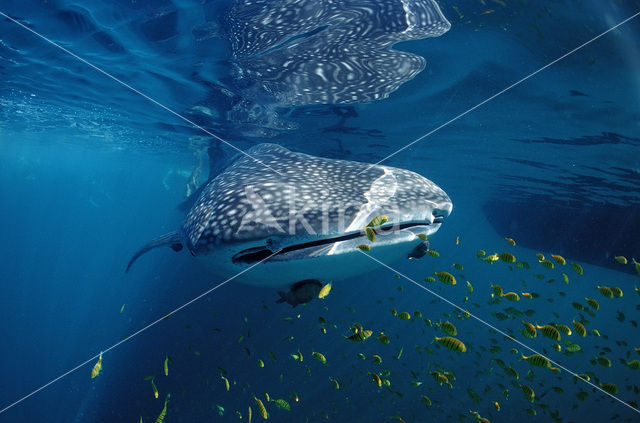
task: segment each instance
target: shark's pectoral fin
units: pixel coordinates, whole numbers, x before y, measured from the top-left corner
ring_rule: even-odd
[[[127,265],[126,272],[128,272],[133,264],[139,257],[152,249],[166,245],[169,245],[172,250],[176,251],[180,251],[184,248],[178,232],[172,232],[154,239],[147,244],[135,253]]]

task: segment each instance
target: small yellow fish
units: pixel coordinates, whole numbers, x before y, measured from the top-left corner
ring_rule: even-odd
[[[514,255],[510,253],[506,252],[504,252],[498,255],[498,257],[503,261],[507,263],[515,263],[516,259]]]
[[[497,285],[491,285],[491,287],[495,295],[500,297],[503,295],[503,291],[501,286]]]
[[[496,410],[499,411],[500,411],[500,406],[498,402],[496,400],[493,404]]]
[[[500,260],[499,254],[495,253],[483,258],[483,261],[486,261],[490,263],[493,263],[499,260]]]
[[[606,392],[610,394],[615,395],[619,392],[619,390],[616,384],[612,383],[603,383],[605,384],[600,384],[600,388],[601,388]]]
[[[167,354],[165,357],[164,364],[164,372],[165,376],[168,376],[169,368],[168,369],[168,364],[170,360],[170,358]]]
[[[339,382],[335,379],[330,379],[330,381],[332,384],[334,389],[339,390],[340,388]]]
[[[456,238],[456,245],[459,245],[460,239],[460,238],[458,235]]]
[[[526,361],[532,365],[539,367],[547,368],[551,368],[551,364],[549,360],[549,359],[544,356],[537,354],[533,354],[529,356],[526,356],[522,355],[521,358]]]
[[[454,351],[462,352],[466,352],[467,349],[464,343],[456,338],[446,336],[444,337],[434,337],[434,341],[436,341],[447,348]]]
[[[312,352],[312,355],[315,359],[323,364],[326,364],[326,360],[325,356],[321,353],[317,352]]]
[[[560,331],[567,335],[571,335],[572,333],[571,329],[566,325],[562,324],[554,324],[554,327],[558,329]]]
[[[159,395],[158,390],[154,382],[154,378],[152,378],[150,382],[151,382],[151,384],[154,396],[157,399]]]
[[[374,354],[372,357],[373,361],[373,364],[381,364],[382,362],[382,358],[378,355]]]
[[[420,239],[424,241],[427,241],[428,239],[427,235],[425,234],[420,233],[420,234],[415,235]]]
[[[247,414],[248,419],[248,423],[251,423],[252,419],[252,410],[250,405],[248,408],[248,416]]]
[[[586,337],[586,330],[584,326],[579,322],[575,320],[573,320],[573,325],[575,330],[580,336],[585,337]]]
[[[535,394],[534,390],[530,387],[526,385],[519,385],[522,390],[524,395],[527,400],[533,403],[535,398]]]
[[[585,300],[591,308],[597,311],[598,309],[599,311],[599,303],[594,299],[589,298],[585,297]]]
[[[483,250],[478,250],[476,254],[476,257],[480,258],[485,256],[486,254],[487,253]]]
[[[629,262],[628,261],[626,257],[622,256],[616,256],[615,259],[618,263],[625,265]]]
[[[385,335],[382,331],[376,339],[384,344],[389,344],[390,342],[390,340],[387,335]]]
[[[382,386],[382,379],[375,373],[369,372],[369,374],[374,382],[375,383],[380,387]]]
[[[373,332],[370,330],[365,330],[354,333],[353,335],[344,338],[352,341],[361,342],[365,340],[371,336]]]
[[[559,331],[555,327],[550,325],[546,325],[542,326],[536,325],[536,328],[541,331],[544,335],[556,341],[560,341],[561,339],[561,335]]]
[[[601,365],[605,367],[611,367],[612,364],[610,359],[604,356],[597,356],[595,359],[596,362]]]
[[[120,311],[121,315],[123,313],[126,303],[122,305]]]
[[[381,215],[374,218],[368,223],[367,227],[375,227],[380,226],[387,222],[390,218],[386,215]]]
[[[503,297],[510,301],[518,301],[520,300],[520,296],[517,293],[513,292],[506,292],[508,293],[503,293],[502,296]]]
[[[401,357],[403,352],[403,348],[402,346],[395,357],[396,360],[399,360]]]
[[[331,290],[332,286],[331,282],[329,282],[322,287],[318,295],[319,300],[320,299],[323,299],[328,296]]]
[[[409,320],[411,319],[411,315],[407,312],[402,312],[398,314],[398,317],[402,320]]]
[[[566,261],[562,256],[558,255],[556,255],[552,254],[551,256],[555,261],[556,263],[564,266],[565,264],[566,266]]]
[[[447,272],[443,271],[439,272],[434,272],[434,275],[442,282],[449,285],[454,285],[456,284],[456,280],[454,276]]]
[[[369,251],[372,249],[367,245],[363,244],[359,244],[357,248],[363,251]]]
[[[260,399],[254,396],[253,398],[256,404],[258,409],[258,412],[264,420],[268,419],[268,414],[264,405]]]
[[[427,254],[432,257],[439,257],[440,255],[438,251],[434,250],[427,250]]]
[[[368,227],[365,227],[365,233],[368,240],[372,242],[375,242],[376,238],[376,234],[374,229],[370,227],[366,226]]]
[[[512,246],[516,246],[516,242],[511,238],[505,237],[504,239]]]
[[[555,267],[553,262],[552,262],[548,260],[544,260],[540,261],[540,263],[543,267],[550,269],[552,269]]]
[[[165,397],[164,405],[163,409],[157,418],[155,422],[156,423],[161,423],[163,422],[166,415],[167,409],[167,404],[170,398],[170,394],[167,394],[166,399]]]
[[[522,320],[522,324],[526,327],[523,329],[523,333],[526,337],[531,338],[537,337],[537,332],[536,328],[533,324],[523,321]]]
[[[538,260],[538,261],[542,262],[541,261],[545,260],[545,256],[543,254],[539,253],[537,253],[536,256]]]
[[[221,376],[221,380],[225,381],[224,382],[226,391],[229,391],[230,389],[230,385],[229,381],[225,376]]]
[[[472,284],[468,281],[467,282],[466,280],[467,290],[469,294],[473,293],[473,291],[474,289]]]
[[[571,263],[571,265],[574,271],[580,275],[584,274],[583,273],[583,269],[581,265],[577,263]]]
[[[279,398],[278,399],[274,399],[273,401],[276,405],[279,408],[288,411],[291,409],[289,404],[286,400]]]
[[[446,321],[440,325],[444,332],[445,332],[449,335],[454,336],[456,336],[458,331],[454,324],[453,324],[448,321]]]
[[[611,286],[613,287],[609,287],[609,288],[612,292],[614,296],[614,297],[619,298],[623,296],[623,292],[619,287]]]
[[[636,360],[634,360],[627,362],[626,361],[626,365],[630,367],[632,369],[636,370],[640,369],[640,360],[634,359]]]
[[[613,292],[609,287],[605,286],[596,286],[596,287],[600,292],[601,294],[607,298],[613,298],[614,296]]]
[[[523,292],[522,294],[521,292],[522,297],[529,299],[533,299],[533,298],[532,294],[527,292]]]
[[[100,373],[102,369],[102,355],[103,353],[101,352],[98,360],[92,369],[91,374],[91,379],[92,379],[98,376]]]

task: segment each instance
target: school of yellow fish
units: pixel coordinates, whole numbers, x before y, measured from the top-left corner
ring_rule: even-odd
[[[622,366],[630,372],[640,369],[640,339],[616,340],[617,349],[626,348],[624,356],[615,356],[611,346],[596,345],[597,352],[587,361],[592,368],[573,368],[569,357],[585,352],[580,340],[587,337],[608,341],[608,327],[595,327],[591,322],[599,313],[616,311],[618,322],[627,322],[637,329],[637,322],[627,318],[621,310],[615,310],[617,301],[624,297],[624,290],[614,283],[589,282],[582,266],[559,255],[539,253],[532,257],[532,264],[517,258],[514,251],[488,253],[479,249],[473,258],[484,266],[497,266],[518,276],[488,282],[485,290],[473,285],[463,273],[465,265],[453,262],[450,269],[435,269],[421,281],[446,293],[456,285],[458,279],[465,281],[463,303],[469,302],[485,319],[488,314],[496,320],[490,322],[526,344],[535,341],[540,352],[528,351],[491,329],[478,325],[473,329],[469,328],[470,309],[455,308],[436,319],[425,318],[421,310],[398,310],[393,306],[387,316],[410,327],[418,327],[424,336],[402,340],[401,333],[390,331],[388,322],[362,324],[351,320],[343,330],[338,322],[331,323],[323,316],[317,317],[320,336],[327,336],[345,345],[339,361],[349,360],[349,351],[353,351],[350,359],[364,363],[351,368],[366,367],[358,374],[351,374],[346,378],[333,375],[326,379],[326,389],[343,392],[365,387],[358,382],[360,377],[367,378],[371,390],[389,393],[391,402],[407,396],[424,405],[422,415],[429,416],[429,411],[446,405],[442,395],[456,402],[454,393],[442,394],[458,383],[455,370],[459,357],[471,355],[476,374],[464,378],[495,377],[506,380],[485,387],[480,394],[470,387],[465,390],[475,409],[459,410],[449,416],[463,420],[471,416],[475,421],[488,422],[498,413],[524,412],[531,415],[542,415],[557,422],[563,421],[560,411],[552,409],[545,401],[548,395],[565,395],[565,389],[560,386],[564,378],[577,384],[578,394],[566,400],[582,402],[598,398],[599,393],[583,382],[589,381],[611,395],[619,395],[623,389],[637,398],[640,392],[636,379],[628,379],[622,388],[615,382],[599,375],[601,370]],[[219,367],[220,392],[228,392],[236,398],[246,398],[246,412],[234,410],[238,420],[251,422],[254,418],[282,420],[273,413],[288,412],[301,405],[299,396],[288,384],[289,393],[277,399],[264,392],[261,396],[250,383],[233,380],[231,372]],[[575,310],[573,319],[561,320],[557,312],[542,316],[529,306],[540,301],[554,303],[558,299],[537,293],[536,284],[581,283],[582,297],[567,299],[564,291],[556,291],[561,303],[558,307]],[[309,377],[319,370],[318,365],[329,368],[335,357],[298,342],[296,336],[287,335],[280,342],[294,345],[289,356],[292,363],[299,362]],[[409,392],[398,390],[406,383],[397,372],[385,367],[385,363],[403,360],[403,351],[412,345],[417,353],[429,356],[426,370],[410,370]],[[154,422],[164,423],[171,393],[166,392],[163,406]],[[622,266],[632,265],[640,276],[640,263],[617,255],[614,260]],[[513,408],[511,398],[512,390],[520,392],[521,397],[529,406]],[[320,289],[318,299],[330,304],[331,282]],[[161,398],[156,377],[152,375],[145,378],[150,381],[152,398]],[[91,370],[91,380],[102,374],[102,352]],[[481,330],[490,332],[490,346],[481,345],[476,334]],[[333,415],[340,422],[337,411],[326,410],[318,404],[318,414],[327,420]],[[258,370],[270,367],[264,356],[251,359]],[[165,377],[169,375],[170,356],[164,353],[164,359],[159,361]],[[417,410],[413,415],[396,415],[388,417],[399,421],[416,421]],[[290,324],[302,319],[301,313],[281,319]],[[556,373],[557,384],[548,387],[549,377],[542,372]],[[221,416],[226,412],[225,407],[217,402],[211,408]],[[250,331],[236,338],[236,344],[242,344],[252,336]],[[572,375],[557,366],[558,362],[579,373]],[[638,409],[636,399],[626,399],[628,405]],[[512,249],[517,243],[509,237],[504,239]],[[280,360],[271,350],[268,357],[274,362]],[[352,315],[358,311],[348,305],[345,310]],[[308,353],[317,362],[303,360]],[[515,304],[524,304],[524,310],[516,308]],[[401,294],[405,289],[401,284],[397,289]],[[248,358],[254,354],[245,347]],[[200,350],[193,350],[193,355],[200,356]],[[440,255],[428,255],[443,261]],[[510,290],[506,292],[502,286],[508,284]],[[382,305],[384,300],[377,300],[375,304]],[[375,242],[375,233],[368,239]],[[328,304],[321,308],[328,313]],[[281,372],[280,385],[285,380]],[[486,352],[493,355],[487,360]],[[367,348],[358,351],[359,345]]]

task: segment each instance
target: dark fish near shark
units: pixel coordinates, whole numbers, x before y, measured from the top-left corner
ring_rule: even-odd
[[[260,144],[253,147],[207,184],[187,215],[180,230],[153,240],[134,255],[127,267],[127,272],[141,255],[154,248],[167,245],[177,252],[184,248],[211,268],[212,272],[223,277],[231,277],[262,261],[258,268],[241,274],[235,280],[250,284],[270,286],[284,286],[306,279],[316,279],[322,281],[338,280],[364,273],[376,267],[377,263],[356,248],[362,244],[370,244],[369,254],[387,264],[424,251],[423,237],[436,232],[452,209],[452,202],[445,192],[433,182],[412,171],[379,165],[317,157],[292,151],[274,144]],[[363,229],[374,217],[387,215],[390,219],[378,229],[375,242],[369,242]]]
[[[275,302],[280,303],[286,302],[294,307],[300,304],[307,303],[318,297],[323,284],[319,281],[314,279],[307,279],[295,283],[291,285],[289,291],[278,291],[280,298]]]

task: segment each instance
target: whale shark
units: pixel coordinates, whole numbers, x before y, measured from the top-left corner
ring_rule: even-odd
[[[366,254],[386,263],[423,255],[428,248],[427,237],[436,233],[453,208],[450,197],[432,181],[410,170],[361,162],[318,157],[290,150],[275,144],[263,143],[252,147],[206,184],[186,216],[180,229],[152,240],[133,255],[127,267],[127,273],[135,261],[153,248],[168,246],[175,251],[187,250],[214,274],[248,284],[275,287],[291,285],[303,280],[336,281],[368,272],[379,265]],[[373,231],[364,229],[379,217],[384,222]],[[258,264],[258,269],[248,269]]]

